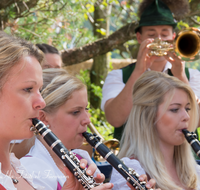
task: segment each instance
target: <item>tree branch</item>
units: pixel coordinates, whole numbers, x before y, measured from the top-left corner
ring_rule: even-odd
[[[70,65],[77,64],[81,62],[85,61],[89,59],[106,53],[113,50],[114,49],[119,45],[124,43],[129,40],[133,39],[135,37],[135,33],[134,30],[137,24],[138,23],[133,22],[126,25],[121,28],[107,37],[103,38],[92,43],[86,45],[82,47],[73,49],[65,50],[67,51],[62,52],[62,59],[65,66]]]

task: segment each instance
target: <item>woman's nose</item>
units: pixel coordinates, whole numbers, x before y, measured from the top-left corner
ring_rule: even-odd
[[[87,112],[85,112],[84,117],[82,121],[82,125],[87,125],[91,122],[90,119],[90,114]]]
[[[186,110],[185,109],[183,116],[183,120],[185,121],[189,121],[190,117],[190,116]]]
[[[43,109],[46,105],[45,101],[44,100],[41,95],[42,94],[38,94],[38,95],[35,101],[33,106],[35,110],[36,109]]]

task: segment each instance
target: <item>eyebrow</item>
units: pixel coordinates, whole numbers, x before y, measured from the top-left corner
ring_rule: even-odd
[[[171,105],[170,103],[170,107],[172,105],[183,105],[179,103],[173,103]],[[189,101],[186,105],[186,106],[191,104],[189,103]]]
[[[35,81],[25,81],[24,83],[32,82],[36,84],[38,83]]]
[[[70,109],[80,109],[85,108],[85,107],[79,106],[75,106]],[[86,107],[88,107],[88,103],[87,106]]]

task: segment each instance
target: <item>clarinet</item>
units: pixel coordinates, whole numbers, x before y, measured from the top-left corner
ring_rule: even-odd
[[[87,133],[89,132],[84,132],[83,135],[86,139],[89,144],[96,149],[96,151],[114,167],[129,183],[136,189],[143,190],[147,190],[145,181],[139,181],[139,175],[133,169],[129,168],[119,159],[118,159],[110,149],[100,141],[100,137],[95,134]],[[152,190],[154,189],[149,189]]]
[[[45,141],[52,149],[56,154],[62,161],[65,165],[74,175],[83,186],[84,188],[89,190],[97,186],[101,184],[96,183],[93,177],[94,176],[88,176],[85,169],[80,168],[80,162],[76,156],[71,152],[67,150],[67,149],[63,144],[51,130],[46,127],[44,123],[39,120],[35,118],[31,120],[34,126],[29,130],[33,131],[37,134],[39,133],[43,137]]]
[[[189,132],[188,130],[184,129],[182,131],[186,139],[191,146],[194,151],[199,158],[200,158],[200,143],[197,139],[197,135],[193,132]]]

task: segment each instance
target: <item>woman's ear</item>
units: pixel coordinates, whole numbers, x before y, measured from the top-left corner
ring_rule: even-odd
[[[46,114],[43,110],[39,110],[39,120],[41,121],[46,125],[48,125],[48,120]]]

